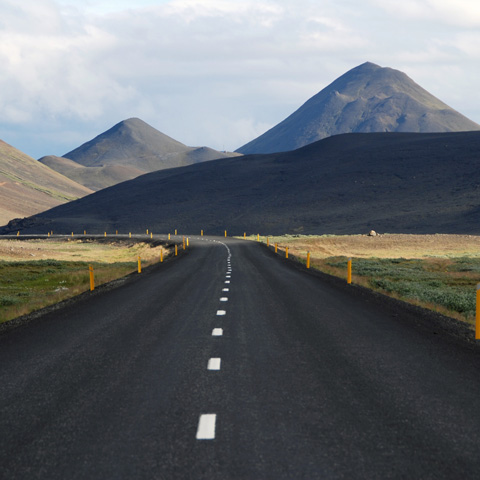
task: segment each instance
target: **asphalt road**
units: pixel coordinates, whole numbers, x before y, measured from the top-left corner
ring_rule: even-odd
[[[120,287],[89,296],[0,336],[0,478],[9,479],[298,479],[478,478],[480,474],[480,354],[478,349],[427,325],[411,309],[301,270],[256,243],[241,240],[204,238],[191,241],[187,254],[132,278]]]

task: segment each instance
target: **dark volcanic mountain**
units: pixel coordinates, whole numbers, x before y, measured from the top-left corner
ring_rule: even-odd
[[[102,134],[61,157],[48,156],[42,157],[39,161],[69,177],[95,190],[107,187],[128,179],[134,178],[141,174],[163,169],[183,166],[226,157],[238,156],[238,154],[221,152],[205,147],[189,147],[164,134],[137,118],[132,118],[121,122]],[[79,171],[71,161],[88,168]]]
[[[442,102],[422,88],[402,72],[389,68],[382,68],[372,63],[365,63],[347,72],[313,97],[289,117],[259,137],[236,150],[242,154],[261,153],[269,153],[292,150],[333,135],[356,132],[447,132],[480,130],[480,126],[462,115]]]
[[[154,172],[100,191],[76,201],[60,206],[36,216],[36,223],[26,220],[20,227],[22,231],[36,233],[81,231],[86,228],[90,232],[144,232],[147,227],[155,233],[167,233],[177,229],[183,233],[199,233],[202,228],[208,234],[222,234],[225,228],[231,234],[255,233],[268,234],[297,233],[315,234],[330,233],[364,233],[372,229],[380,232],[427,233],[480,233],[480,132],[421,134],[393,133],[347,134],[331,137],[291,152],[218,160],[185,167]],[[5,228],[0,231],[5,234],[13,229]]]

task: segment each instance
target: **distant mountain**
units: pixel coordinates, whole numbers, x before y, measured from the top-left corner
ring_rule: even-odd
[[[138,118],[132,118],[123,121],[93,139],[61,157],[46,156],[39,160],[67,176],[93,189],[97,190],[137,176],[141,174],[158,170],[183,166],[226,157],[238,156],[240,154],[220,152],[207,147],[189,147],[162,133]],[[65,158],[87,168],[81,171],[76,168],[70,161],[63,162],[60,158]]]
[[[65,157],[49,156],[45,156],[38,160],[45,165],[80,184],[85,186],[91,190],[96,191],[136,177],[145,173],[144,171],[125,165],[110,165],[95,167],[87,167]]]
[[[90,232],[144,232],[147,227],[155,233],[179,232],[197,235],[202,228],[208,234],[222,234],[226,228],[230,235],[298,233],[311,234],[342,233],[366,233],[372,229],[382,233],[459,233],[480,234],[480,173],[478,153],[480,149],[480,132],[422,134],[396,133],[345,134],[327,138],[294,151],[264,155],[250,155],[235,159],[225,159],[151,173],[100,191],[74,202],[54,208],[22,223],[19,228],[26,232],[43,232],[53,229],[57,232],[82,231],[85,227]],[[11,227],[0,229],[4,233],[16,231]]]
[[[242,154],[261,153],[270,153],[293,150],[327,137],[343,133],[364,132],[414,132],[418,133],[468,131],[480,130],[480,126],[446,105],[417,84],[405,74],[397,70],[386,68],[367,62],[347,72],[317,94],[286,119],[262,135],[236,150]]]
[[[15,218],[26,217],[51,208],[55,206],[84,196],[93,191],[71,180],[42,164],[10,145],[0,140],[0,222],[4,224]]]

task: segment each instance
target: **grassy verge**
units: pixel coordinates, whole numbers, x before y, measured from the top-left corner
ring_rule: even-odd
[[[305,262],[308,250],[311,255],[311,266],[323,272],[346,279],[348,257],[352,258],[353,282],[385,294],[466,322],[473,325],[475,321],[476,293],[476,286],[480,281],[480,237],[448,235],[388,235],[373,238],[360,236],[286,237],[269,237],[270,246],[278,244],[280,254],[284,255],[285,246],[289,246],[289,253],[301,262]],[[337,255],[343,249],[346,255]],[[266,238],[261,236],[260,241],[266,242]]]
[[[0,323],[51,305],[89,290],[89,264],[94,266],[96,286],[115,280],[137,270],[137,257],[142,256],[142,268],[159,261],[160,250],[164,251],[165,257],[168,252],[160,246],[153,248],[144,243],[132,243],[128,245],[49,241],[25,241],[21,242],[1,240],[0,245]],[[48,258],[25,260],[24,257],[32,255]]]

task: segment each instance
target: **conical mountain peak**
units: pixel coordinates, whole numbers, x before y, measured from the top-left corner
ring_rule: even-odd
[[[390,68],[383,68],[369,61],[348,71],[310,99],[293,114],[261,136],[238,149],[242,153],[271,153],[295,149],[327,137],[343,133],[367,132],[408,132],[423,133],[480,130],[480,126],[449,107],[417,84],[403,72]]]

